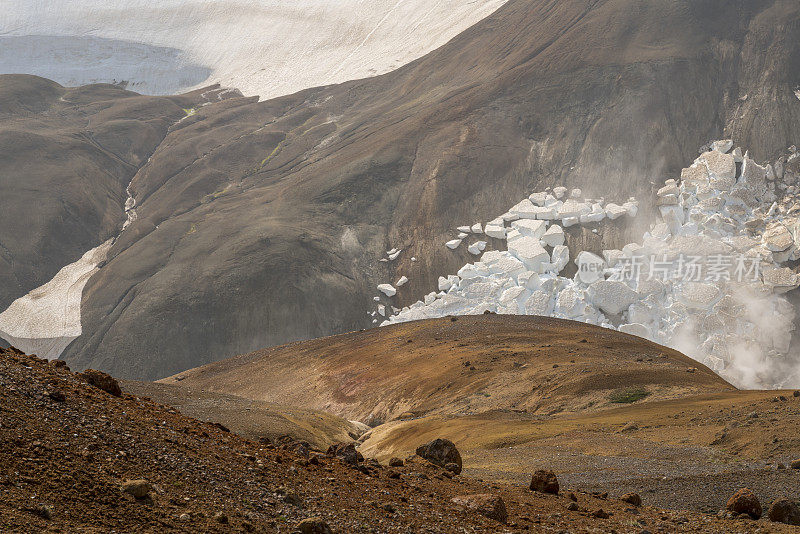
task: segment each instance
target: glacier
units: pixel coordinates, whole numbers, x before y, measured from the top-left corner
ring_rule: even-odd
[[[239,89],[246,96],[259,96],[264,99],[290,94],[307,88],[384,74],[430,52],[500,7],[507,0],[477,0],[469,3],[452,0],[163,0],[155,3],[150,0],[7,0],[0,11],[0,73],[35,74],[69,86],[100,82],[125,84],[129,89],[145,94],[172,94],[215,83]]]

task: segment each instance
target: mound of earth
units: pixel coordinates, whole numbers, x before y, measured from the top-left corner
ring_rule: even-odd
[[[691,513],[675,513],[646,506],[636,509],[617,498],[576,491],[574,498],[537,493],[520,486],[493,484],[453,474],[417,458],[390,469],[367,459],[357,469],[325,454],[312,452],[309,457],[287,449],[257,443],[126,392],[116,398],[88,384],[65,368],[12,350],[0,351],[0,459],[5,467],[1,475],[0,524],[4,532],[60,531],[211,532],[286,532],[310,517],[327,523],[334,532],[405,532],[412,531],[451,532],[472,531],[593,529],[627,531],[630,527],[715,533],[732,530],[750,532],[764,528],[762,523],[723,519]],[[505,510],[507,517],[505,527],[469,506],[493,503],[492,513]],[[773,530],[790,532],[779,525]]]
[[[363,425],[320,411],[253,400],[235,396],[165,384],[123,381],[122,388],[129,393],[150,399],[157,403],[172,406],[185,415],[206,422],[221,422],[233,432],[250,439],[256,440],[265,437],[274,442],[287,435],[295,440],[307,442],[318,450],[326,450],[335,443],[351,441],[361,436],[368,429]]]
[[[193,369],[163,380],[200,390],[222,392],[258,400],[281,400],[287,404],[326,411],[373,424],[398,418],[434,414],[457,415],[505,409],[532,414],[593,411],[629,401],[643,403],[735,389],[714,373],[678,352],[637,337],[578,322],[534,316],[487,315],[453,317],[406,323],[270,348]]]

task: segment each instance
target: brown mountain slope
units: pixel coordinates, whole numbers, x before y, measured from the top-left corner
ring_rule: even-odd
[[[334,458],[312,453],[309,459],[288,450],[265,446],[182,415],[175,410],[125,393],[117,398],[86,384],[79,376],[41,360],[4,350],[0,352],[0,461],[5,468],[0,472],[0,530],[11,533],[46,532],[292,532],[302,518],[318,517],[327,522],[335,533],[378,532],[486,533],[532,531],[594,530],[626,532],[649,528],[659,531],[718,532],[790,532],[791,527],[760,522],[724,520],[709,515],[675,513],[646,506],[635,508],[619,500],[617,494],[602,499],[576,490],[577,510],[567,510],[570,498],[532,492],[524,487],[483,482],[463,476],[454,476],[416,457],[402,467],[389,469],[367,460],[357,470]],[[504,499],[509,519],[505,525],[452,502],[453,496],[490,493]],[[143,479],[151,485],[148,497],[138,501],[120,488],[126,479]],[[591,515],[601,508],[610,516],[604,519]]]
[[[397,418],[408,412],[418,416],[429,414],[469,414],[502,408],[533,414],[592,411],[613,405],[618,396],[646,394],[642,402],[684,397],[714,391],[730,391],[734,389],[711,371],[683,355],[643,339],[599,327],[564,320],[527,316],[481,315],[406,323],[267,349],[189,370],[162,381],[202,390],[323,410],[372,424]]]
[[[19,75],[0,75],[0,311],[5,310],[12,301],[51,279],[58,270],[81,257],[86,251],[117,235],[125,219],[126,187],[136,172],[163,140],[170,125],[186,115],[184,110],[205,101],[198,92],[180,97],[145,97],[107,84],[69,89],[39,77]]]
[[[123,381],[122,388],[127,392],[142,397],[146,397],[160,404],[170,405],[189,417],[208,422],[221,422],[233,432],[250,439],[257,440],[265,437],[275,441],[287,435],[297,440],[305,441],[320,450],[327,450],[332,444],[356,439],[364,433],[365,427],[325,412],[247,399],[231,395],[215,393],[165,384]]]
[[[650,203],[652,186],[693,159],[698,147],[712,138],[732,137],[761,161],[800,141],[800,102],[793,92],[800,82],[800,5],[795,0],[511,0],[502,9],[430,54],[386,76],[315,89],[261,103],[238,100],[222,107],[204,108],[172,130],[132,181],[140,218],[112,250],[110,262],[93,277],[84,292],[84,334],[65,354],[75,367],[98,366],[125,377],[152,379],[261,347],[366,327],[376,284],[407,276],[411,279],[392,303],[407,304],[433,288],[437,274],[452,272],[469,258],[442,247],[455,226],[496,217],[525,194],[553,185],[582,186],[588,194],[616,199],[633,195]],[[615,247],[637,234],[633,229],[605,224],[597,237],[589,229],[577,230],[571,239],[594,249]],[[377,261],[392,246],[405,249],[397,261],[384,265]]]

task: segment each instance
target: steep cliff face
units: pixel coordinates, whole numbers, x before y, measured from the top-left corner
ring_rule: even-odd
[[[380,77],[310,90],[262,103],[240,98],[203,108],[171,130],[130,184],[140,217],[122,235],[110,252],[108,263],[88,282],[83,299],[84,334],[67,349],[66,356],[76,367],[93,365],[125,377],[156,378],[207,362],[268,345],[369,326],[367,314],[377,283],[409,278],[392,303],[408,304],[434,288],[438,274],[455,271],[469,256],[443,247],[456,226],[491,219],[528,193],[557,185],[580,187],[591,197],[654,199],[653,188],[697,156],[697,148],[713,138],[731,137],[762,163],[800,139],[800,101],[793,92],[800,83],[800,7],[793,1],[651,0],[513,0],[441,48],[396,71]],[[643,229],[618,227],[619,243],[602,242],[604,248],[620,247]],[[395,261],[379,263],[387,249],[404,249]],[[644,203],[642,221],[653,207]]]

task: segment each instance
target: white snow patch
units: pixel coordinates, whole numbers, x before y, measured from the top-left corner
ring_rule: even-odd
[[[113,239],[87,252],[77,261],[61,269],[52,280],[14,301],[0,316],[0,336],[17,348],[25,352],[47,358],[57,358],[70,343],[82,334],[81,317],[81,301],[83,288],[90,278],[97,270],[100,263],[105,260],[108,251],[113,243]]]

